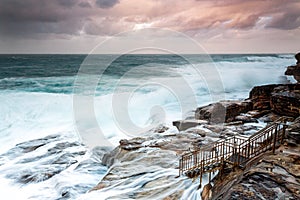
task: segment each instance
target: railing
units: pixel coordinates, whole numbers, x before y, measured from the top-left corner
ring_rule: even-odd
[[[193,177],[196,175],[201,175],[206,172],[216,169],[222,166],[225,162],[233,164],[235,166],[240,166],[244,165],[252,158],[261,154],[262,153],[272,149],[274,152],[277,145],[283,142],[286,126],[286,122],[292,118],[286,117],[281,117],[269,125],[259,131],[255,134],[249,137],[241,136],[235,136],[220,140],[209,145],[206,145],[195,151],[186,153],[187,154],[182,155],[179,161],[179,175],[181,175],[188,171],[188,176]]]

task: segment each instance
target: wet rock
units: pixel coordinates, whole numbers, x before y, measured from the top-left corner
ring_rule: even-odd
[[[5,153],[1,155],[0,154],[0,158],[14,159],[15,158],[31,152],[35,151],[41,147],[42,147],[52,142],[58,141],[60,138],[60,136],[58,135],[52,135],[39,139],[32,140],[17,144],[15,147],[9,150]]]
[[[143,147],[142,143],[145,142],[145,139],[141,138],[135,138],[131,140],[124,139],[119,141],[120,147],[121,148],[128,151],[135,150],[140,148]]]
[[[57,200],[63,200],[78,199],[78,194],[83,194],[87,192],[92,186],[85,184],[87,183],[83,183],[81,184],[75,184],[68,186],[64,186],[60,188],[59,187],[59,192],[61,195],[61,197],[56,199]]]
[[[57,154],[63,151],[68,148],[82,146],[82,144],[78,142],[71,142],[73,143],[67,142],[60,142],[62,143],[58,143],[53,147],[48,149],[48,153],[51,154]]]
[[[234,118],[237,116],[241,113],[245,113],[251,110],[252,110],[252,102],[247,100],[243,101],[221,101],[217,103],[211,104],[207,106],[197,108],[195,112],[195,118],[198,119],[203,120],[207,120],[211,123],[221,123],[234,121]]]
[[[258,123],[258,120],[254,118],[250,117],[252,116],[244,115],[238,115],[240,116],[236,116],[235,119],[237,121],[242,121],[244,123]]]
[[[243,121],[235,121],[231,122],[224,124],[227,126],[233,126],[242,125],[243,123]]]
[[[290,124],[287,130],[288,134],[287,132],[287,138],[289,139],[290,145],[291,143],[300,144],[300,118],[298,118],[291,124]]]
[[[114,164],[116,159],[116,155],[119,153],[120,149],[121,148],[115,148],[115,149],[103,155],[102,160],[102,164],[108,167],[110,167]]]
[[[269,114],[273,112],[269,110],[252,110],[248,112],[244,115],[251,116],[249,117],[257,119],[259,118]]]
[[[153,130],[152,131],[156,133],[163,133],[167,131],[168,129],[169,131],[169,127],[168,127],[164,125],[160,125]]]
[[[211,136],[210,134],[211,132],[210,131],[208,132],[207,130],[199,129],[191,129],[186,132],[188,133],[192,133],[200,135],[201,137],[205,137],[208,136],[206,135]]]
[[[41,182],[47,180],[57,174],[64,170],[66,167],[67,166],[57,165],[45,166],[41,165],[43,166],[32,167],[34,168],[21,170],[17,173],[10,173],[6,174],[6,177],[17,181],[22,184],[33,183]]]
[[[246,126],[241,126],[237,128],[237,132],[242,135],[250,135],[254,134],[259,131],[259,128],[257,126],[249,125],[244,125]]]
[[[44,138],[28,141],[21,143],[16,145],[16,148],[18,148],[22,149],[22,152],[25,153],[31,152],[45,145],[51,141],[56,140],[60,137],[57,135],[51,135]]]
[[[71,165],[78,162],[76,158],[75,159],[76,155],[76,154],[69,153],[65,153],[63,154],[54,160],[52,164],[67,165]],[[81,155],[85,155],[83,154],[85,153],[81,154]]]
[[[78,158],[86,153],[86,149],[78,142],[68,142],[69,138],[67,138],[55,135],[56,136],[50,136],[43,138],[29,141],[18,144],[14,147],[1,156],[4,159],[10,159],[10,163],[11,162],[15,163],[9,168],[2,169],[1,173],[5,174],[6,178],[12,179],[17,182],[24,184],[33,182],[35,183],[45,181],[58,174],[70,166],[78,162]]]
[[[259,118],[259,120],[266,123],[270,123],[275,121],[276,120],[281,117],[281,116],[273,112],[268,111],[270,112],[266,114]]]
[[[175,121],[173,122],[173,126],[176,126],[179,131],[183,131],[193,127],[195,127],[201,124],[205,124],[208,122],[204,120],[178,120],[180,121]]]
[[[226,130],[225,126],[221,125],[204,125],[203,127],[215,133],[221,133],[221,132]]]

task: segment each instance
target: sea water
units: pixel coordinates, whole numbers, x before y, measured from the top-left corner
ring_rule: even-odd
[[[99,133],[100,141],[105,140],[103,145],[112,147],[117,145],[120,139],[144,135],[150,129],[161,123],[171,127],[172,121],[192,116],[196,106],[201,106],[212,102],[218,99],[242,99],[247,98],[249,92],[253,86],[287,81],[282,76],[287,66],[294,64],[293,54],[274,54],[252,55],[211,55],[211,64],[203,60],[201,55],[125,55],[119,56],[99,74],[86,74],[86,79],[93,79],[97,80],[95,87],[88,88],[92,92],[85,92],[86,87],[76,88],[78,81],[78,73],[85,64],[88,55],[0,55],[0,183],[0,191],[3,196],[8,196],[14,199],[72,199],[81,198],[86,199],[85,193],[99,182],[106,172],[106,168],[93,156],[92,149],[98,145],[90,139],[84,140],[86,134]],[[40,169],[44,166],[51,166],[52,155],[47,158],[47,151],[62,141],[84,143],[73,147],[74,152],[84,150],[85,154],[73,154],[78,162],[71,164],[59,173],[48,179],[34,182],[22,183],[14,175],[29,169]],[[16,155],[14,151],[10,151],[15,145],[51,135],[59,135],[59,140],[49,140],[48,144],[29,154]],[[73,103],[77,96],[84,98],[87,94],[90,99],[92,94],[93,119],[87,111],[76,117],[77,105],[81,106],[80,111],[90,105]],[[214,67],[215,73],[209,77],[200,71],[209,67]],[[196,194],[187,192],[185,198],[194,199],[199,198]],[[25,158],[32,159],[39,156],[43,159],[27,162],[23,162]],[[95,164],[81,166],[80,162],[91,161]],[[110,55],[93,55],[102,59],[110,58]],[[215,85],[220,85],[221,89],[216,90]],[[112,189],[107,194],[117,192]],[[288,78],[290,82],[295,82],[292,78]],[[68,195],[63,195],[65,191],[69,191]],[[95,142],[98,135],[94,134]],[[97,123],[90,123],[92,119]],[[172,127],[170,131],[177,131]]]

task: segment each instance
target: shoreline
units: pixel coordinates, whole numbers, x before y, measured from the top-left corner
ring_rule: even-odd
[[[176,121],[173,125],[180,130],[176,133],[165,132],[168,128],[153,130],[152,136],[145,138],[140,137],[127,140],[121,140],[120,145],[111,152],[105,154],[102,161],[109,169],[103,179],[90,191],[98,191],[100,196],[109,188],[116,192],[121,188],[127,188],[124,183],[134,182],[138,180],[146,180],[145,184],[135,189],[134,195],[130,197],[134,199],[152,198],[161,199],[182,199],[193,196],[193,198],[200,199],[200,191],[203,199],[256,199],[262,196],[267,199],[286,198],[300,198],[300,178],[300,155],[299,151],[300,131],[299,119],[300,109],[300,84],[276,84],[257,86],[250,91],[249,98],[239,101],[222,101],[210,104],[196,109],[194,119]],[[248,136],[258,131],[259,127],[253,125],[260,121],[267,123],[273,122],[281,116],[287,116],[298,119],[288,127],[288,133],[284,140],[284,144],[272,154],[268,152],[259,156],[244,170],[238,169],[223,176],[218,175],[212,178],[213,187],[210,183],[210,178],[204,176],[204,184],[197,189],[199,184],[197,176],[191,180],[184,175],[176,175],[174,170],[178,169],[178,163],[180,156],[187,152],[195,151],[204,145],[208,145],[221,138],[237,135],[244,135],[248,130],[252,131]],[[146,181],[149,174],[158,173],[155,178]],[[129,197],[126,193],[121,193],[123,198]],[[266,191],[260,188],[270,187]],[[159,190],[154,186],[161,186]],[[262,178],[255,179],[258,175]],[[121,197],[116,194],[116,198]]]

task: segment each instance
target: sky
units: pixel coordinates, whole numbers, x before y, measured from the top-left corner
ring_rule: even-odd
[[[119,37],[118,33],[142,30],[146,28],[161,28],[179,32],[196,41],[209,53],[295,53],[300,51],[300,0],[295,0],[0,0],[0,53],[89,53],[100,43],[108,39]],[[149,34],[148,39],[154,39]],[[183,45],[178,42],[178,46]],[[117,44],[114,49],[118,49]],[[139,42],[138,38],[135,42]]]

